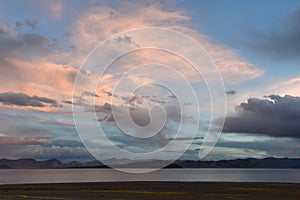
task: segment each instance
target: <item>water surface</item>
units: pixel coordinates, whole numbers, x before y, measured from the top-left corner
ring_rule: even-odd
[[[279,182],[300,183],[300,169],[234,169],[165,169],[158,171],[149,173],[135,174],[124,173],[111,169],[24,169],[18,169],[0,170],[0,184],[9,184],[32,183],[58,183],[81,182],[100,182],[123,181],[199,181],[234,182]]]

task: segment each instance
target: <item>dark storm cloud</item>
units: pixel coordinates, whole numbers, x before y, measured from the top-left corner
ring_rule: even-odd
[[[4,92],[6,93],[0,93],[0,102],[1,102],[5,105],[27,106],[38,107],[44,107],[48,106],[47,104],[54,107],[58,107],[57,101],[55,100],[44,97],[34,96],[30,96],[26,94],[22,93]]]
[[[264,99],[250,98],[246,103],[242,103],[237,107],[237,111],[235,116],[230,116],[226,117],[223,132],[244,133],[250,133],[268,135],[274,137],[285,137],[300,138],[300,97],[296,97],[287,95],[283,97],[276,95],[269,95],[268,99]]]
[[[251,34],[253,37],[253,41],[250,43],[247,42],[247,45],[257,51],[259,51],[260,55],[264,55],[269,57],[273,59],[285,60],[296,59],[300,59],[300,8],[290,15],[288,19],[282,22],[280,28],[271,29],[266,32],[256,31],[252,31]]]

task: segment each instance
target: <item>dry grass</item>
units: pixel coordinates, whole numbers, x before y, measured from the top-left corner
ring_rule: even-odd
[[[81,183],[59,184],[43,184],[21,185],[6,185],[0,186],[0,199],[7,200],[29,199],[50,200],[48,199],[57,200],[84,199],[140,199],[147,199],[151,200],[156,199],[183,199],[220,200],[228,199],[239,200],[237,199],[250,200],[264,200],[268,199],[277,200],[300,200],[300,184],[272,183],[231,183],[209,182],[111,182],[109,183]]]

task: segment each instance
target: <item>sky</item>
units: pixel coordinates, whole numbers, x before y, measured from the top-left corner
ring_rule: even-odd
[[[266,0],[242,1],[237,0],[223,1],[212,0],[142,1],[133,1],[61,0],[45,1],[29,0],[25,1],[3,0],[0,5],[0,158],[16,159],[21,158],[34,158],[40,160],[56,158],[65,161],[78,161],[120,159],[178,159],[191,159],[218,160],[222,159],[280,157],[298,158],[300,154],[300,36],[300,1],[292,0],[287,2]],[[196,62],[198,58],[211,58],[213,62],[207,62],[201,69],[202,76],[185,60],[176,54],[163,50],[168,48]],[[99,72],[107,61],[123,52],[137,49],[115,60],[103,74]],[[161,117],[167,117],[161,130],[152,134],[151,120],[157,124],[165,120]],[[124,122],[140,125],[132,129],[129,135],[124,133]],[[203,151],[206,145],[215,145],[203,158],[199,158],[199,152]],[[193,45],[188,38],[201,45],[205,51],[198,49],[199,54],[195,54]],[[164,152],[152,153],[168,145],[171,140],[173,145]],[[159,27],[161,31],[149,29],[138,31],[129,31],[147,27]],[[188,37],[177,36],[174,32],[162,31],[168,29],[182,33]],[[162,49],[141,49],[155,44]],[[130,118],[124,109],[129,109],[132,122],[125,120]],[[213,101],[216,106],[212,114],[211,108]],[[192,87],[185,87],[188,81]],[[162,65],[172,67],[172,71]],[[209,138],[204,146],[205,137]],[[151,84],[156,81],[162,84]],[[100,126],[103,134],[99,134]]]

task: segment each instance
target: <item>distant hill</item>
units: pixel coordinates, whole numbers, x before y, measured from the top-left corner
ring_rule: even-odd
[[[165,168],[300,168],[300,159],[278,158],[266,158],[262,159],[250,158],[245,159],[226,160],[214,161],[204,161],[182,160],[178,160],[171,164]],[[46,169],[69,168],[109,168],[103,164],[99,161],[79,162],[75,161],[64,163],[56,159],[52,159],[43,161],[36,161],[38,160],[24,158],[24,159],[13,160],[5,159],[0,159],[0,169]],[[164,161],[144,161],[136,162],[125,159],[126,160],[120,160],[120,162],[114,158],[112,161],[115,167],[137,168],[150,167],[148,166],[156,167],[160,166],[161,162],[168,162]],[[120,163],[119,165],[116,163]]]
[[[43,161],[37,161],[33,159],[28,159],[24,158],[26,159],[11,160],[7,159],[1,159],[0,162],[0,168],[3,169],[38,169],[55,168],[59,168],[64,166],[64,163],[56,159],[54,159]]]
[[[190,160],[183,161],[181,160],[174,162],[178,165],[184,168],[300,168],[300,159],[279,158],[275,158],[269,157],[271,158],[258,159],[254,158],[240,159],[231,160],[209,161],[188,161]]]

